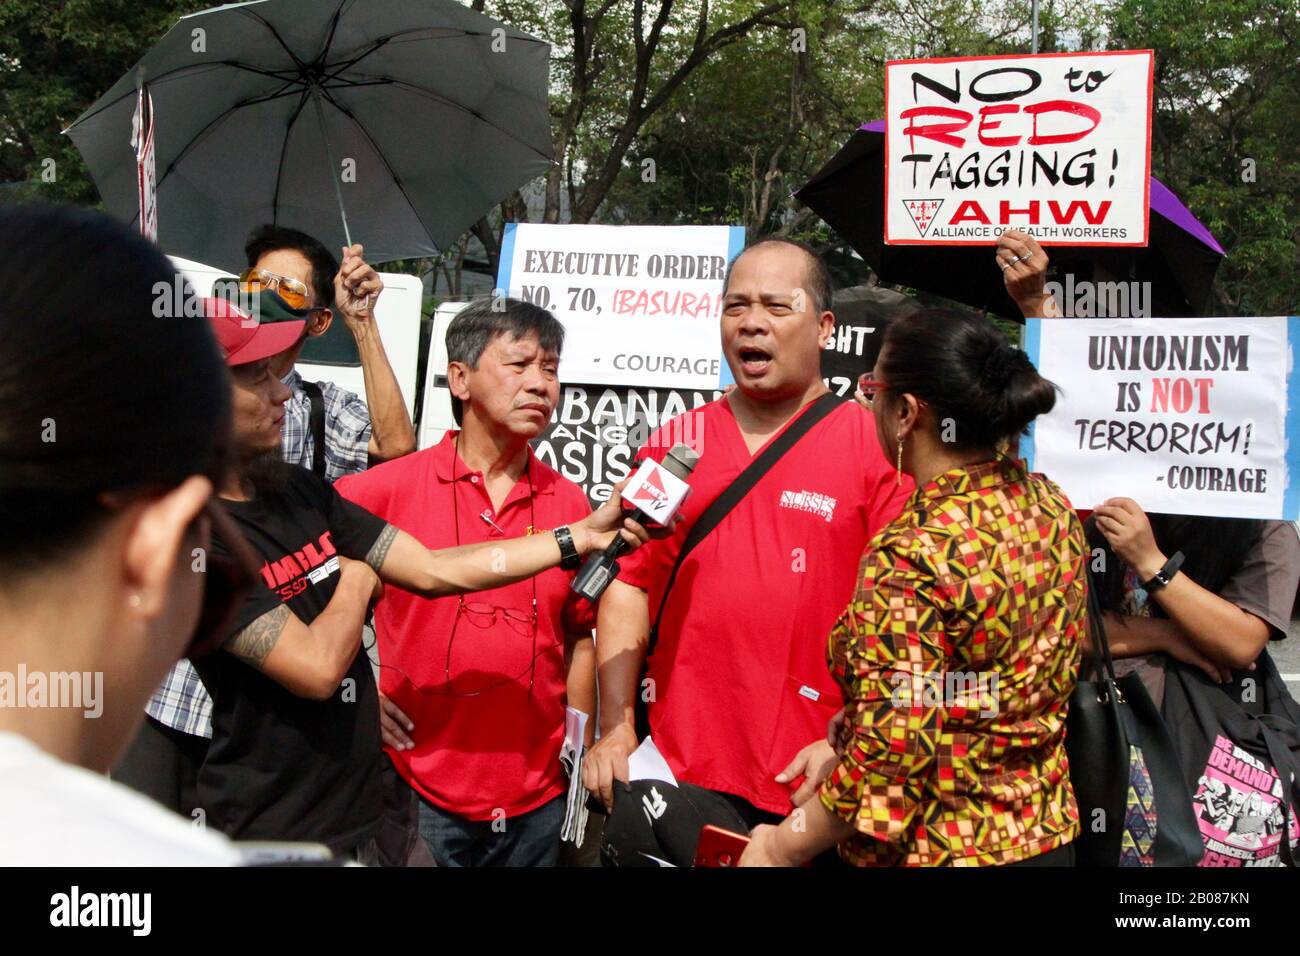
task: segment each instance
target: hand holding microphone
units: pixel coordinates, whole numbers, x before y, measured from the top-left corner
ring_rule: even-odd
[[[686,481],[699,459],[698,454],[686,444],[678,444],[671,449],[661,463],[647,457],[621,491],[624,514],[646,528],[668,529],[691,488]],[[628,550],[628,543],[621,536],[614,538],[604,550],[590,555],[572,583],[571,590],[595,603],[619,570],[617,558]]]
[[[623,551],[630,551],[651,538],[647,530],[619,507],[617,497],[612,497],[581,520],[569,526],[579,555],[587,555],[600,551],[614,542],[622,542]]]

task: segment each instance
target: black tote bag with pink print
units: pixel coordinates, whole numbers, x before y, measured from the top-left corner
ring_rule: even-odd
[[[1176,743],[1192,797],[1205,850],[1201,867],[1294,866],[1300,853],[1300,820],[1296,819],[1300,796],[1300,706],[1291,696],[1266,650],[1257,661],[1255,670],[1226,689],[1211,682],[1200,670],[1173,661],[1168,665],[1163,712]],[[1246,707],[1241,700],[1243,688],[1250,688],[1255,706]]]

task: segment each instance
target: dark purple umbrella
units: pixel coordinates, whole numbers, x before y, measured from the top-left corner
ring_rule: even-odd
[[[884,120],[864,124],[824,167],[794,194],[812,209],[870,264],[882,281],[909,286],[1019,320],[1020,312],[1007,294],[989,246],[945,246],[884,245],[883,234],[884,166]],[[1149,243],[1147,247],[1076,247],[1053,245],[1047,249],[1058,282],[1071,273],[1075,281],[1098,280],[1151,282],[1151,314],[1158,316],[1191,316],[1204,314],[1209,303],[1214,274],[1225,253],[1210,233],[1161,182],[1151,178]]]

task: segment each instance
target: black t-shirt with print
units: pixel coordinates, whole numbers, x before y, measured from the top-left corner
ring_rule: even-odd
[[[198,796],[208,824],[236,839],[321,842],[337,851],[353,847],[374,835],[381,799],[376,772],[381,753],[377,689],[364,648],[359,651],[339,689],[325,702],[298,697],[258,670],[222,649],[193,662],[213,700],[213,739],[198,776]],[[338,555],[363,560],[385,526],[385,521],[349,501],[307,469],[289,465],[288,484],[284,491],[242,502],[220,501],[263,562],[260,577],[234,620],[232,635],[283,603],[304,623],[310,624],[332,599],[340,574]],[[212,548],[219,553],[223,544],[214,536]]]

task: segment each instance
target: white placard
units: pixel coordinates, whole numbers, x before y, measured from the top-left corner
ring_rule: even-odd
[[[886,65],[885,243],[894,244],[979,245],[993,243],[1007,227],[1029,231],[1043,244],[1141,246],[1147,245],[1153,52],[1149,51],[1096,52],[893,61]]]
[[[1168,319],[1034,319],[1026,324],[1026,349],[1042,375],[1061,388],[1055,409],[1034,424],[1031,438],[1020,446],[1030,465],[1060,485],[1076,509],[1089,510],[1109,497],[1131,497],[1148,512],[1294,520],[1300,516],[1300,437],[1296,430],[1293,353],[1300,329],[1300,317]]]
[[[638,385],[691,389],[718,387],[726,368],[720,345],[721,292],[726,264],[743,247],[744,229],[725,226],[625,226],[512,223],[506,226],[497,286],[512,297],[525,299],[551,310],[566,328],[560,375],[564,383]]]

